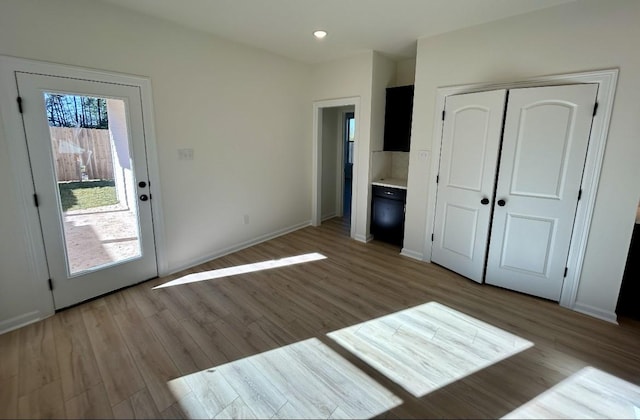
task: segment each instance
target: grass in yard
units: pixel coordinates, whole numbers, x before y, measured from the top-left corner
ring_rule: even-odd
[[[112,180],[102,180],[98,181],[72,182],[58,182],[63,211],[75,210],[79,210],[116,204],[118,203],[115,187],[115,182]]]

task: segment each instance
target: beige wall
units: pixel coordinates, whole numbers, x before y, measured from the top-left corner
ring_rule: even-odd
[[[415,77],[416,59],[414,58],[398,61],[397,66],[397,70],[395,86],[399,86],[412,85],[415,81]]]
[[[418,150],[431,150],[436,87],[468,83],[514,81],[535,76],[620,67],[618,90],[578,300],[581,305],[606,312],[614,311],[639,193],[640,166],[633,160],[640,156],[640,106],[636,96],[640,89],[640,56],[638,51],[640,2],[586,0],[418,41],[417,61],[404,60],[397,64],[377,53],[367,52],[337,61],[309,66],[102,3],[77,0],[18,0],[0,2],[0,54],[147,76],[152,82],[169,267],[173,269],[185,267],[252,240],[309,222],[311,206],[311,101],[359,96],[357,189],[354,194],[356,236],[360,241],[368,238],[371,152],[382,149],[385,87],[413,83],[414,69],[416,89],[411,150],[405,248],[411,255],[428,255],[430,243],[424,240],[430,167],[429,159],[418,157]],[[0,126],[0,197],[0,226],[0,246],[0,322],[29,312],[35,292],[25,280],[29,274],[23,218],[18,203],[7,145]],[[194,161],[178,161],[178,148],[194,148]],[[250,225],[243,225],[243,214],[250,215]],[[55,36],[50,32],[55,21]]]
[[[358,240],[365,241],[369,231],[367,210],[369,161],[368,153],[371,131],[371,95],[373,58],[374,52],[366,52],[344,59],[319,64],[314,66],[312,70],[311,91],[311,99],[315,101],[354,97],[360,97],[359,113],[355,115],[356,121],[356,135],[355,144],[356,164],[354,168],[354,186],[352,198],[352,222],[355,218],[355,235]]]
[[[311,140],[310,67],[299,63],[98,2],[70,0],[22,1],[0,1],[0,54],[145,76],[152,80],[158,152],[166,232],[167,253],[170,270],[188,266],[242,243],[310,222]],[[22,216],[14,198],[18,196],[8,158],[7,141],[0,126],[0,217],[0,322],[29,312],[34,291],[25,286],[28,266]],[[178,161],[178,148],[194,148],[194,161]],[[250,215],[250,225],[243,225],[243,214]]]
[[[430,255],[430,242],[426,241],[425,226],[428,203],[426,199],[430,174],[429,167],[414,164],[416,150],[431,150],[434,121],[435,92],[438,87],[472,83],[488,83],[516,81],[537,76],[612,68],[619,68],[620,72],[605,157],[577,300],[579,307],[597,313],[612,314],[615,309],[640,190],[640,166],[637,161],[640,154],[640,100],[640,55],[637,50],[640,37],[640,2],[619,0],[611,1],[585,0],[418,41],[413,122],[405,247],[416,253]]]
[[[322,121],[322,163],[321,186],[321,217],[323,220],[336,215],[336,198],[337,166],[337,160],[339,148],[340,134],[338,130],[340,116],[339,107],[334,108],[327,108],[323,110]]]

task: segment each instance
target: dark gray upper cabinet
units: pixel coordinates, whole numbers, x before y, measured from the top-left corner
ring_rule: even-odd
[[[413,102],[414,86],[411,85],[407,86],[386,88],[385,124],[384,131],[384,151],[398,151],[409,152],[410,146],[411,127]]]

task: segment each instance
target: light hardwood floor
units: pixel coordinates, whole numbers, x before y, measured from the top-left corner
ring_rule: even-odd
[[[306,228],[169,277],[153,280],[60,312],[46,320],[0,336],[0,418],[104,418],[299,417],[306,412],[309,417],[446,417],[499,418],[516,410],[589,365],[636,385],[640,383],[640,322],[622,319],[620,327],[562,308],[558,304],[485,285],[479,285],[435,265],[422,263],[398,255],[400,249],[376,241],[365,245],[349,239],[341,219],[334,219],[317,228]],[[405,383],[353,349],[343,348],[334,338],[358,324],[371,325],[401,311],[430,304],[429,308],[442,306],[462,315],[473,325],[487,325],[531,345],[465,372],[450,372],[451,381],[412,393]],[[155,287],[190,274],[318,252],[328,258],[320,260],[162,288]]]
[[[329,333],[328,336],[418,398],[465,377],[526,349],[532,346],[531,342],[460,313],[434,301],[427,303],[333,332]]]
[[[600,419],[604,418],[637,419],[640,415],[640,387],[592,367],[587,367],[574,374],[519,408],[502,418],[508,419],[537,418],[559,418],[578,419],[593,418]]]

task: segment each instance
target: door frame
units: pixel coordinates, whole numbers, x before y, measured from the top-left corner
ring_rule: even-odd
[[[349,97],[329,100],[313,101],[313,108],[312,171],[312,208],[311,225],[316,227],[321,225],[321,195],[322,191],[321,187],[322,169],[322,127],[323,109],[328,108],[333,108],[345,106],[354,106],[354,115],[356,122],[355,127],[354,160],[353,164],[352,189],[352,196],[353,198],[353,192],[357,191],[358,180],[357,171],[358,164],[359,134],[359,129],[360,97]],[[350,237],[355,239],[355,233],[357,214],[356,205],[358,204],[352,199],[351,218]]]
[[[439,158],[431,167],[428,189],[428,203],[426,219],[425,241],[423,252],[425,261],[430,262],[431,252],[431,244],[430,237],[434,230],[435,202],[437,187],[436,178],[439,172],[441,144],[443,128],[441,118],[446,98],[451,95],[499,89],[508,89],[572,84],[595,83],[599,85],[597,97],[598,109],[593,121],[582,181],[582,196],[577,208],[567,263],[568,271],[563,284],[560,300],[560,305],[616,323],[616,316],[605,311],[594,313],[594,308],[582,307],[576,303],[576,299],[597,192],[604,156],[619,70],[615,68],[604,70],[544,76],[511,82],[499,83],[480,83],[443,87],[437,88],[434,118],[438,123],[434,125],[432,141],[432,153]]]
[[[152,222],[154,227],[155,247],[159,276],[168,273],[168,261],[166,257],[166,248],[164,223],[155,131],[151,82],[149,78],[54,63],[44,62],[0,55],[0,115],[6,139],[15,193],[15,199],[19,212],[19,223],[25,230],[28,265],[27,270],[34,296],[36,310],[15,321],[16,325],[3,326],[9,329],[47,317],[54,313],[53,298],[48,286],[48,269],[38,210],[34,203],[34,186],[22,117],[17,104],[18,91],[15,72],[22,72],[108,83],[123,84],[138,88],[141,96],[143,121],[149,178],[154,181],[148,186],[155,202],[152,208]]]

